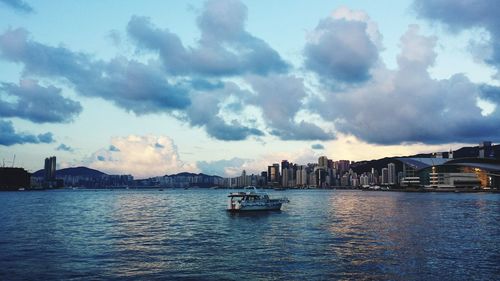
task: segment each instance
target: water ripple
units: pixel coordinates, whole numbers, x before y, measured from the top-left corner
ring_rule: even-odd
[[[8,192],[0,193],[0,280],[7,280],[239,280],[435,280],[493,280],[498,278],[500,254],[500,196],[496,194],[423,194],[380,192],[328,191],[315,190],[285,192],[291,202],[280,212],[252,214],[233,214],[225,212],[226,190],[183,190],[149,191],[123,190],[119,191],[84,191]],[[275,192],[280,197],[284,192]]]

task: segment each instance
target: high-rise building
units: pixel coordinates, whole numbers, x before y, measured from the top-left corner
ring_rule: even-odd
[[[283,169],[282,170],[282,179],[281,186],[284,187],[288,187],[289,177],[289,173],[288,175],[289,169],[287,168]]]
[[[56,158],[57,157],[53,156],[45,159],[44,171],[45,181],[53,181],[57,178],[55,176],[56,170]]]
[[[307,168],[305,165],[301,165],[297,167],[296,174],[296,185],[299,187],[303,187],[307,186]]]
[[[341,160],[334,162],[336,163],[336,167],[339,173],[339,174],[343,175],[344,173],[350,169],[350,161],[348,160]]]
[[[278,186],[280,182],[280,173],[279,168],[280,170],[280,165],[276,163],[271,166],[268,166],[268,184],[274,186]]]
[[[388,166],[388,184],[393,185],[397,184],[396,179],[396,168],[394,163],[389,163]]]
[[[288,169],[290,166],[290,162],[289,164],[288,160],[282,160],[281,165],[281,175],[283,174],[283,170]]]
[[[382,168],[381,179],[381,184],[388,184],[388,168]]]
[[[479,144],[479,158],[492,158],[494,157],[493,153],[492,142],[490,141],[484,141]]]
[[[328,166],[328,158],[325,156],[321,156],[320,158],[319,156],[318,163],[319,167],[327,168]]]

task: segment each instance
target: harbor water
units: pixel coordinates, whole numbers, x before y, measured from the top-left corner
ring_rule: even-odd
[[[269,191],[272,197],[288,196],[290,203],[284,205],[281,212],[242,213],[232,214],[225,211],[229,190],[185,189],[157,190],[68,190],[29,192],[0,192],[0,280],[496,280],[500,277],[500,194],[415,193],[326,190],[303,190]]]

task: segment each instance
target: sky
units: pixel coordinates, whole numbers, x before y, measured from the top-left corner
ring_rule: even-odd
[[[284,159],[303,164],[316,161],[322,154],[331,159],[366,160],[425,152],[445,151],[487,140],[499,142],[500,128],[500,6],[491,0],[326,1],[249,1],[227,0],[192,1],[64,1],[0,0],[0,159],[3,165],[21,166],[32,172],[42,168],[44,157],[56,155],[59,168],[85,166],[111,174],[129,174],[142,178],[188,171],[229,176],[239,175],[244,168],[249,173],[257,173]]]

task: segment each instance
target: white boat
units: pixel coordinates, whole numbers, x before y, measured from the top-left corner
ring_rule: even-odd
[[[280,210],[283,203],[289,203],[289,200],[285,197],[277,199],[271,199],[267,193],[258,191],[255,187],[247,187],[244,189],[249,189],[249,191],[241,192],[233,192],[229,194],[228,206],[227,210],[231,212],[252,211],[263,211]]]

